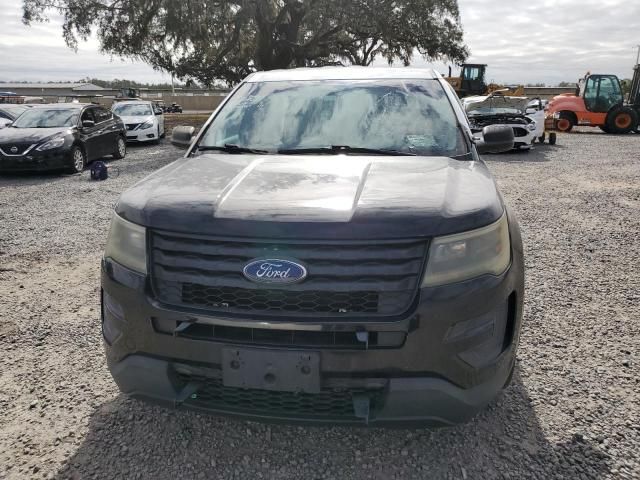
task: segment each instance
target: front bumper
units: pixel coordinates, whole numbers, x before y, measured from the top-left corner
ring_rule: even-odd
[[[158,128],[154,126],[146,129],[127,130],[126,134],[127,136],[127,141],[132,142],[146,142],[151,141],[158,140]]]
[[[70,149],[62,147],[42,152],[33,150],[26,155],[7,156],[0,154],[0,172],[46,171],[64,168],[70,164]]]
[[[522,247],[517,225],[511,224],[512,264],[502,276],[486,276],[462,283],[421,290],[416,308],[402,320],[391,322],[312,322],[308,320],[295,323],[267,322],[249,318],[240,320],[165,307],[153,298],[148,279],[121,266],[109,259],[104,260],[102,269],[103,327],[108,366],[121,391],[132,396],[178,408],[187,408],[258,420],[329,424],[390,425],[450,425],[467,421],[487,405],[502,389],[513,371],[522,315],[523,283]],[[225,386],[223,380],[224,350],[232,347],[273,352],[306,351],[319,355],[321,389],[319,393],[298,394]],[[185,318],[198,324],[247,329],[350,333],[367,332],[378,337],[403,338],[397,345],[329,348],[295,347],[288,345],[263,345],[230,338],[224,340],[180,335],[159,327],[167,324],[180,325]]]

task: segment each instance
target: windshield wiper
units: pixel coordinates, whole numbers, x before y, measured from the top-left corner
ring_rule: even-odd
[[[269,153],[268,151],[246,147],[244,147],[234,144],[225,144],[222,146],[199,146],[197,151],[220,151],[228,153],[246,153],[261,154],[265,154]]]
[[[394,156],[416,156],[416,153],[406,152],[390,149],[378,149],[362,147],[353,147],[345,145],[333,145],[328,147],[298,148],[300,149],[284,149],[278,150],[279,154],[291,155],[300,154],[332,154],[349,153],[372,154]]]

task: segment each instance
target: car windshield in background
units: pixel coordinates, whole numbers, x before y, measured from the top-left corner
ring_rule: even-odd
[[[59,109],[33,108],[26,111],[16,119],[12,126],[16,128],[43,128],[70,127],[76,125],[79,111],[78,109]]]
[[[5,113],[11,117],[16,118],[25,111],[30,108],[25,106],[19,105],[0,105],[0,117],[2,117],[1,113]]]
[[[291,153],[302,150],[324,149],[328,152],[348,152],[348,150],[331,148],[348,146],[351,150],[365,149],[390,151],[421,155],[456,156],[469,152],[451,104],[442,86],[435,80],[373,80],[287,81],[248,83],[241,86],[212,122],[198,145],[201,150],[219,149],[228,151],[231,145],[238,152],[243,149],[273,153],[280,151]]]
[[[150,105],[146,104],[118,104],[113,108],[113,112],[120,116],[145,116],[152,115],[153,113]]]

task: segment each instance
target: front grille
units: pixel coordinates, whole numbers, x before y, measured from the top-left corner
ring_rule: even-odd
[[[529,132],[524,128],[518,127],[514,127],[513,129],[515,138],[516,137],[523,137],[527,136]]]
[[[207,409],[237,413],[248,413],[275,416],[324,419],[336,418],[356,420],[354,411],[353,400],[355,396],[365,396],[369,398],[371,411],[375,411],[382,403],[384,390],[380,388],[374,389],[361,388],[335,389],[324,388],[316,394],[285,392],[254,389],[247,389],[223,386],[222,379],[198,376],[176,372],[177,380],[183,385],[193,383],[199,386],[195,393],[187,400],[188,404]]]
[[[294,291],[261,289],[257,290],[229,287],[213,287],[187,283],[182,286],[182,301],[187,304],[219,309],[231,307],[238,310],[251,311],[276,311],[310,313],[352,312],[377,313],[378,307],[378,292],[342,292],[320,291],[298,292]]]
[[[395,316],[405,313],[411,306],[416,294],[426,254],[427,242],[422,240],[335,243],[254,241],[234,240],[152,231],[150,237],[151,276],[154,293],[160,301],[167,304],[227,313],[319,317]],[[255,258],[291,258],[304,264],[309,274],[303,282],[279,287],[259,285],[246,279],[242,272],[245,265]]]
[[[9,144],[4,144],[0,145],[0,150],[6,155],[22,155],[25,151],[31,147],[32,143],[11,143]],[[15,151],[11,150],[15,147]]]
[[[139,123],[134,123],[132,124],[126,124],[127,131],[128,130],[134,130],[141,124]]]

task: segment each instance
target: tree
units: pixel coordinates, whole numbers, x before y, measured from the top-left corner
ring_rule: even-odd
[[[192,78],[207,86],[219,78],[232,85],[253,71],[300,66],[314,66],[349,63],[368,66],[378,57],[408,65],[416,52],[428,60],[441,60],[460,63],[468,57],[468,50],[464,44],[457,0],[125,0],[23,0],[23,21],[27,24],[46,21],[52,11],[63,16],[63,37],[70,47],[77,48],[78,40],[86,40],[95,28],[103,52],[123,57],[141,60],[160,70],[164,70],[181,79]]]

